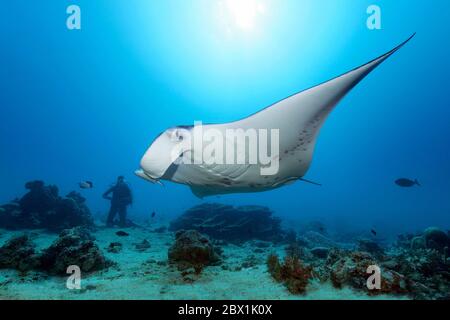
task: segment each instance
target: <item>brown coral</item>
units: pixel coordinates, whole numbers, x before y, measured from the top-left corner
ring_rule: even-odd
[[[169,250],[168,254],[169,262],[177,265],[178,269],[181,271],[187,270],[193,268],[196,274],[200,274],[205,266],[214,264],[220,262],[220,257],[215,251],[213,246],[207,237],[194,230],[183,231],[176,232],[176,236],[175,242]]]
[[[282,281],[281,274],[281,264],[280,264],[278,256],[275,254],[270,254],[267,260],[268,271],[276,281],[280,282]]]
[[[306,288],[312,276],[312,268],[309,266],[304,266],[303,264],[297,256],[286,256],[283,264],[280,263],[278,258],[275,254],[271,254],[268,258],[267,263],[269,272],[275,280],[279,282],[283,282],[289,291],[294,294],[302,294],[306,292]]]

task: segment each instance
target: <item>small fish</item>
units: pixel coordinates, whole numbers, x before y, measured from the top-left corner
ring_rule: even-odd
[[[151,218],[154,218],[156,214],[156,213],[154,210],[151,214]]]
[[[373,229],[371,229],[371,233],[375,236],[377,235],[377,232]]]
[[[118,231],[117,230],[116,235],[122,237],[129,236],[129,234],[127,232],[123,231]]]
[[[84,182],[79,182],[79,187],[82,189],[92,189],[93,187],[93,183],[90,181],[82,181]]]
[[[421,186],[417,179],[413,180],[406,178],[400,178],[395,181],[395,185],[396,184],[401,187],[412,187],[416,185],[419,186]]]

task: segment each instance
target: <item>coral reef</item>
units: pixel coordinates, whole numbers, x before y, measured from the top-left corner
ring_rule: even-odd
[[[285,248],[286,255],[289,256],[295,256],[300,258],[304,258],[307,254],[307,251],[304,246],[302,246],[300,242],[294,241],[295,242],[290,242]]]
[[[296,294],[304,294],[313,278],[315,288],[319,281],[330,283],[336,288],[351,287],[353,292],[363,296],[386,295],[408,297],[414,299],[450,299],[450,263],[449,252],[450,240],[448,231],[433,227],[420,232],[400,235],[396,242],[381,239],[382,230],[377,236],[363,230],[342,235],[327,231],[324,225],[318,222],[306,224],[300,229],[286,231],[281,228],[279,219],[273,217],[269,209],[255,206],[235,207],[216,204],[205,204],[191,208],[171,223],[170,230],[176,230],[174,241],[164,225],[153,230],[139,228],[98,230],[99,240],[91,236],[92,220],[84,198],[76,192],[71,192],[65,197],[58,196],[58,189],[54,186],[46,186],[41,180],[26,184],[28,191],[22,198],[0,207],[0,227],[11,229],[24,228],[44,228],[54,231],[67,226],[73,227],[62,231],[52,244],[39,251],[33,240],[40,245],[48,242],[48,235],[53,241],[54,235],[29,232],[21,235],[6,230],[0,232],[2,242],[9,233],[14,235],[0,247],[0,269],[16,269],[19,279],[48,278],[55,275],[65,275],[68,265],[78,265],[84,273],[102,270],[114,264],[104,257],[97,243],[109,253],[122,253],[114,257],[119,265],[129,258],[131,251],[135,253],[132,259],[148,259],[146,251],[150,248],[171,245],[168,251],[168,261],[152,252],[151,268],[133,273],[133,277],[142,274],[153,279],[160,278],[158,272],[164,272],[171,281],[193,282],[201,277],[209,280],[223,270],[230,276],[239,273],[246,276],[258,273],[264,280],[267,276],[261,266],[270,252],[280,253],[285,249],[285,258],[280,260],[279,256],[272,254],[266,260],[268,271],[273,279],[281,284],[276,289]],[[368,266],[374,266],[375,270],[380,270],[380,289],[368,288],[367,283],[373,272],[369,271]],[[222,268],[204,268],[218,265]],[[136,237],[136,231],[142,232]]]
[[[416,299],[446,299],[450,298],[450,280],[449,263],[445,254],[433,249],[405,249],[393,248],[389,255],[389,260],[381,263],[381,266],[390,271],[395,272],[404,277],[409,281],[409,295]]]
[[[25,184],[25,188],[29,191],[19,200],[19,204],[21,209],[24,216],[28,216],[34,214],[42,215],[51,210],[57,205],[58,199],[58,188],[53,185],[45,186],[44,181],[30,181]]]
[[[383,248],[376,242],[372,240],[368,239],[359,239],[357,240],[358,244],[358,250],[361,251],[369,253],[376,257],[381,258],[385,253]]]
[[[447,233],[437,228],[429,228],[419,234],[408,234],[399,236],[396,243],[389,245],[379,243],[384,240],[361,237],[362,233],[354,235],[352,242],[342,243],[334,241],[320,224],[313,224],[315,231],[304,229],[298,237],[290,236],[291,241],[285,248],[287,259],[284,263],[285,269],[276,256],[271,254],[267,262],[269,271],[276,281],[283,282],[293,292],[304,290],[303,283],[286,283],[289,273],[300,260],[308,264],[314,278],[324,282],[330,281],[335,288],[349,287],[370,295],[376,295],[383,294],[408,296],[414,299],[449,299],[450,295],[449,248],[449,238]],[[369,289],[367,283],[373,273],[369,266],[380,269],[380,289]]]
[[[450,247],[450,239],[447,233],[435,227],[430,227],[425,230],[422,237],[425,239],[426,248],[436,250],[442,253],[444,253],[445,249],[446,248]]]
[[[367,273],[367,268],[371,265],[377,265],[377,263],[368,252],[355,252],[336,249],[332,249],[329,254],[325,263],[325,268],[329,272],[328,276],[332,283],[337,288],[341,288],[346,285],[359,289],[367,289],[366,284],[367,279],[369,276]]]
[[[93,226],[93,221],[89,210],[85,203],[85,199],[78,193],[73,191],[65,197],[60,197],[57,186],[52,185],[46,186],[43,181],[33,181],[26,183],[25,188],[29,191],[20,199],[15,201],[1,206],[0,215],[0,227],[7,229],[47,229],[53,231],[59,231],[78,226]]]
[[[92,217],[89,209],[86,205],[86,199],[76,192],[72,191],[64,198],[60,199],[57,206],[55,210],[55,215],[51,217],[47,222],[46,228],[52,230],[61,230],[68,229],[79,226],[90,227],[94,225]]]
[[[104,257],[97,245],[94,243],[93,239],[85,229],[79,227],[63,231],[50,247],[44,250],[40,258],[41,264],[41,268],[52,274],[66,274],[67,267],[71,265],[76,265],[80,267],[81,271],[86,272],[91,272],[104,269],[112,265],[112,263]]]
[[[39,253],[35,249],[35,245],[27,234],[11,238],[5,245],[0,248],[0,269],[15,269],[23,272],[32,270],[41,271],[51,274],[62,275],[66,275],[67,268],[71,265],[78,265],[83,272],[90,272],[105,269],[113,264],[103,256],[99,248],[94,242],[95,239],[91,236],[88,230],[82,227],[77,227],[70,229],[64,230],[54,242],[51,246]]]
[[[407,234],[401,234],[397,236],[397,239],[395,244],[394,244],[397,248],[401,248],[408,249],[411,247],[411,241],[414,237],[414,235],[409,233]]]
[[[257,206],[247,206],[235,207],[228,205],[210,203],[196,206],[188,210],[178,218],[171,222],[169,231],[188,230],[196,230],[212,238],[224,240],[236,243],[243,242],[254,239],[266,241],[278,242],[283,240],[286,234],[282,230],[280,224],[281,220],[272,216],[272,212],[267,207]]]
[[[325,268],[328,272],[326,276],[330,279],[333,285],[337,288],[341,288],[344,286],[349,286],[362,291],[366,291],[369,295],[388,294],[406,294],[410,293],[410,283],[408,279],[402,275],[394,271],[382,268],[382,264],[376,261],[374,257],[368,252],[353,251],[334,249],[330,251],[326,261]],[[366,286],[371,273],[368,266],[379,266],[381,271],[381,278],[380,289],[370,289]]]
[[[330,249],[325,247],[315,247],[311,249],[310,248],[310,252],[316,257],[322,259],[326,259],[328,256]]]
[[[304,294],[310,279],[312,278],[312,268],[309,266],[304,266],[303,264],[297,256],[286,256],[284,262],[280,263],[278,256],[274,254],[270,254],[268,258],[267,263],[268,271],[277,282],[282,282],[291,293],[296,294]]]
[[[396,247],[406,249],[418,250],[423,249],[431,249],[439,251],[440,253],[444,253],[450,246],[450,237],[448,233],[438,228],[434,227],[429,227],[421,233],[417,234],[402,234],[398,236],[397,240]]]
[[[407,295],[415,299],[448,299],[450,290],[450,278],[447,241],[448,237],[446,233],[436,228],[430,228],[418,235],[401,235],[396,244],[388,250],[383,249],[376,242],[369,240],[359,240],[357,250],[349,250],[334,248],[329,251],[325,264],[314,263],[314,272],[323,281],[330,280],[337,289],[346,286],[350,286],[357,290],[364,291],[369,295],[386,294],[398,294]],[[381,289],[368,290],[366,283],[370,275],[367,269],[370,266],[379,266],[381,273]]]
[[[17,236],[12,238],[3,245],[0,249],[0,269],[16,269],[23,272],[31,270],[36,268],[39,264],[39,258],[35,251],[35,246],[30,239],[29,235],[23,234],[25,235]]]
[[[199,275],[205,266],[216,264],[220,261],[220,257],[215,251],[213,246],[207,237],[194,230],[182,231],[177,232],[175,236],[175,242],[169,250],[168,253],[169,262],[176,265],[180,271],[184,271],[193,268],[194,272]]]
[[[285,249],[287,256],[296,256],[313,265],[319,265],[323,263],[321,260],[326,259],[331,248],[336,248],[343,247],[343,245],[334,241],[328,234],[324,226],[318,223],[305,224],[309,228],[317,229],[320,231],[312,231],[304,227],[298,236],[290,236],[291,241]]]
[[[411,249],[414,250],[426,249],[427,248],[426,239],[422,236],[416,236],[411,239],[410,244]]]
[[[297,239],[302,245],[307,247],[310,248],[318,247],[335,248],[339,247],[340,245],[333,240],[327,236],[321,233],[314,231],[309,231],[299,236]]]

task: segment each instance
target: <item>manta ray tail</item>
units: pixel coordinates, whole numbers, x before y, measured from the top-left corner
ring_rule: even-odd
[[[315,182],[313,182],[313,181],[302,178],[299,179],[299,180],[307,183],[319,186],[322,186],[322,184]]]

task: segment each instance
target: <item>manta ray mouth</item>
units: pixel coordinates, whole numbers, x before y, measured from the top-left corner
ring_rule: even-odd
[[[135,171],[135,174],[139,177],[151,182],[154,183],[158,184],[163,185],[160,179],[152,177],[152,176],[144,171],[145,170],[140,169]]]

